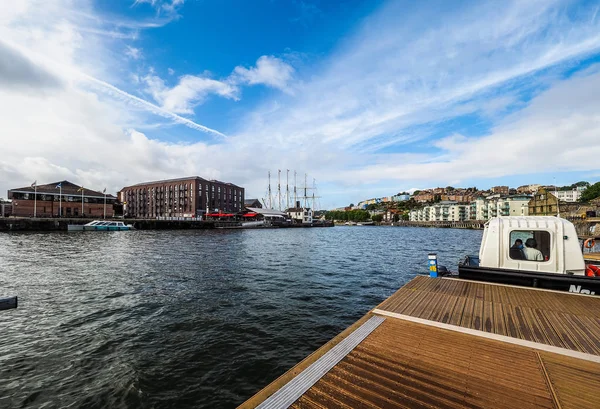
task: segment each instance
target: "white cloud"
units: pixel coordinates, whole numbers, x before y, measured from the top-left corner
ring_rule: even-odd
[[[147,86],[146,91],[165,109],[176,113],[189,114],[193,114],[193,108],[204,101],[209,94],[215,94],[228,99],[239,100],[239,90],[235,85],[205,77],[186,75],[179,78],[179,83],[175,86],[171,88],[167,87],[161,78],[153,74],[149,74],[143,78]]]
[[[248,69],[240,66],[236,67],[233,73],[223,80],[212,79],[206,76],[185,75],[179,78],[179,82],[174,87],[168,87],[163,79],[158,76],[152,71],[142,79],[146,82],[145,92],[151,95],[164,109],[181,114],[193,114],[196,106],[202,104],[208,96],[212,94],[236,101],[240,101],[241,95],[240,86],[244,84],[253,85],[262,84],[285,91],[290,92],[289,83],[292,78],[294,69],[282,60],[271,56],[262,56],[256,61],[256,66]],[[168,72],[171,76],[175,71],[169,68]]]
[[[269,56],[263,55],[257,61],[255,67],[246,68],[241,66],[235,67],[233,76],[237,82],[244,83],[251,85],[262,84],[285,91],[289,90],[288,85],[292,78],[294,73],[294,68],[282,60],[273,56]]]
[[[142,58],[142,49],[129,46],[126,46],[125,54],[131,58],[135,60]]]

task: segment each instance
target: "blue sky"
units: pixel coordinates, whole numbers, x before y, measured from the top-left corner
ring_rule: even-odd
[[[246,188],[247,197],[265,197],[268,172],[290,169],[317,181],[322,207],[330,208],[411,189],[450,185],[486,188],[499,184],[569,184],[581,180],[596,182],[600,176],[600,118],[600,19],[598,2],[562,0],[489,2],[341,1],[80,0],[26,0],[7,7],[0,19],[0,103],[3,149],[0,153],[0,189],[64,179],[115,192],[125,185],[151,180],[194,175],[233,182]]]

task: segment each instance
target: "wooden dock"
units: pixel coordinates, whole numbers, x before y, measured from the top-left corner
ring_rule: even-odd
[[[600,297],[447,278],[443,279],[418,276],[353,325],[245,402],[239,408],[388,408],[588,408],[600,408]]]

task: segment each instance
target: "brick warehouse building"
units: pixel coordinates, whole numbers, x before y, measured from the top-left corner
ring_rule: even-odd
[[[244,208],[244,188],[238,186],[231,183],[226,183],[214,180],[207,180],[197,176],[184,178],[147,182],[125,187],[117,194],[124,207],[124,215],[128,217],[143,218],[170,217],[198,217],[204,215],[208,208],[209,212],[219,211],[233,213],[241,212]]]
[[[35,189],[31,186],[8,190],[8,197],[12,202],[12,216],[34,217],[34,206],[36,217],[58,217],[62,206],[62,217],[103,217],[106,208],[106,217],[113,217],[113,205],[117,197],[85,188],[81,191],[78,190],[82,187],[77,185],[65,180],[43,185],[38,185]],[[82,192],[83,194],[83,215],[82,212]]]

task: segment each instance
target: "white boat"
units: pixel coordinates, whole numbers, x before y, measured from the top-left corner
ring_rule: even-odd
[[[478,256],[468,256],[458,265],[458,277],[463,279],[488,281],[512,285],[531,286],[540,288],[600,296],[600,278],[598,266],[586,265],[582,252],[582,245],[579,241],[576,229],[570,221],[552,216],[509,216],[493,218],[486,223]]]
[[[91,222],[84,225],[68,225],[68,231],[121,231],[132,230],[133,226],[124,224],[126,223],[119,221],[96,220]]]

